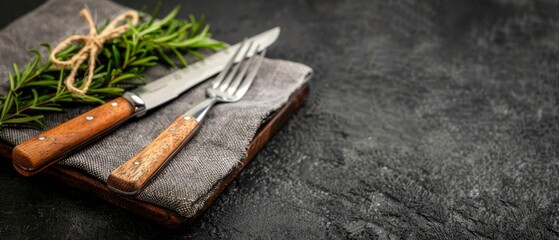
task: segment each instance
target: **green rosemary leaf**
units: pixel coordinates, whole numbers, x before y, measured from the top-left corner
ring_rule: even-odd
[[[74,94],[75,97],[79,99],[83,102],[88,103],[95,103],[102,104],[106,101],[103,101],[101,98],[89,95],[78,95]]]
[[[105,75],[110,77],[113,70],[113,61],[111,60],[109,60],[107,66],[106,74]]]
[[[197,33],[200,26],[200,25],[196,20],[194,16],[195,15],[190,14],[189,17],[190,22],[193,23],[192,30],[189,36],[192,37]]]
[[[171,20],[175,18],[180,8],[181,7],[177,6],[165,17],[162,19],[156,22],[152,22],[146,30],[141,31],[139,35],[142,36],[153,32],[157,30],[160,30],[162,26],[168,24]]]
[[[69,45],[68,47],[56,54],[56,57],[61,59],[66,60],[70,58],[68,56],[78,48],[78,44],[73,44],[75,45]]]
[[[203,30],[199,35],[200,36],[202,36],[207,37],[208,31],[209,33],[210,25],[206,25]]]
[[[217,49],[224,48],[225,46],[223,43],[209,40],[204,40],[206,41],[199,41],[190,45],[190,47],[195,48],[209,48],[213,50],[214,48]]]
[[[32,49],[28,52],[34,54],[35,56],[36,61],[39,65],[38,64],[38,68],[41,68],[42,66],[42,57],[41,53],[37,50],[36,49]]]
[[[178,27],[179,28],[183,25],[180,21],[176,20],[172,20],[174,21],[171,21],[167,28],[166,33],[167,34],[172,34],[176,32],[180,32],[181,31],[176,31]]]
[[[17,64],[14,63],[13,66],[16,79],[21,79],[21,76],[19,68],[17,65]],[[14,81],[14,85],[18,82],[16,81],[18,80]]]
[[[43,115],[36,115],[40,117],[36,119],[29,122],[23,123],[21,124],[33,127],[39,129],[44,129],[45,127],[45,125],[39,120],[43,118]]]
[[[63,109],[55,107],[38,106],[30,106],[32,107],[28,107],[33,110],[46,111],[52,111],[59,112],[63,111]]]
[[[199,35],[181,42],[170,42],[169,41],[168,46],[176,48],[192,47],[190,46],[204,39],[204,36]]]
[[[120,82],[127,79],[134,78],[138,75],[137,74],[129,73],[125,73],[127,74],[123,74],[110,81],[109,84],[111,86]]]
[[[62,84],[64,75],[64,69],[62,69],[64,68],[60,69],[60,73],[59,76],[60,76],[57,84],[57,88],[56,95],[54,96],[59,97],[63,92],[64,88]]]
[[[100,65],[96,67],[94,71],[94,74],[97,74],[104,70],[105,66],[106,65]]]
[[[180,6],[176,6],[169,14],[158,22],[158,23],[160,26],[168,24],[171,20],[175,18],[178,13],[180,9]]]
[[[133,25],[133,23],[129,20],[131,19],[128,19],[126,20],[128,25],[129,25],[129,31],[135,32],[134,33],[134,35],[140,34],[139,33],[138,29]]]
[[[156,64],[157,59],[158,61],[158,57],[154,56],[151,56],[149,57],[137,60],[131,63],[130,62],[130,66],[150,66],[152,62]]]
[[[67,103],[74,102],[77,100],[72,96],[74,95],[70,94],[64,93],[65,94],[58,95],[54,98],[51,100],[55,100],[58,103]]]
[[[132,54],[133,56],[136,52],[139,39],[139,33],[137,34],[133,34],[132,37],[132,42],[133,50]]]
[[[112,45],[113,58],[116,65],[119,66],[120,64],[120,55],[119,51],[116,47],[115,45]]]
[[[16,118],[12,118],[4,121],[2,122],[6,124],[23,123],[29,122],[31,121],[40,119],[44,117],[43,115],[37,115],[35,116],[22,117]]]
[[[34,89],[31,89],[33,96],[33,100],[32,105],[36,105],[37,102],[39,97],[36,89],[32,88]]]
[[[13,100],[13,104],[15,107],[15,111],[16,113],[19,112],[20,108],[19,106],[20,104],[19,99],[16,97],[18,97],[16,93],[14,93],[14,95],[12,99],[13,99],[12,102]]]
[[[202,60],[206,57],[197,51],[193,50],[188,50],[188,53],[196,57],[201,60]]]
[[[173,67],[176,67],[176,65],[168,56],[161,48],[156,48],[156,50],[157,50],[159,54],[166,63]]]
[[[132,48],[132,43],[128,42],[126,44],[126,48],[125,52],[124,61],[123,65],[128,65],[129,63],[131,50]]]
[[[122,71],[120,70],[122,69],[116,68],[112,70],[109,76],[110,76],[111,79],[115,78],[120,75]]]
[[[183,53],[181,53],[175,48],[170,49],[174,52],[177,57],[184,67],[187,67],[188,65],[182,54]]]
[[[151,40],[151,42],[157,43],[166,42],[175,38],[179,35],[180,32],[176,32],[170,35],[164,36],[157,38]]]
[[[10,83],[10,88],[13,89],[16,87],[15,78],[14,78],[12,73],[8,73],[8,75]]]
[[[94,80],[98,79],[102,79],[106,77],[107,75],[107,73],[105,72],[102,73],[94,74],[92,78]]]
[[[59,81],[53,80],[40,80],[42,81],[38,81],[28,82],[30,83],[26,84],[26,87],[50,87],[54,86],[55,87],[58,85]]]
[[[197,26],[198,24],[198,27],[195,32],[197,32],[201,26],[204,26],[205,22],[205,16],[203,15],[202,14],[199,20]],[[206,34],[208,29],[209,29],[209,25],[206,25],[204,29],[204,34],[203,32],[204,36]]]
[[[102,51],[105,58],[110,59],[112,56],[112,54],[110,50],[106,48],[102,48],[104,49]]]
[[[160,1],[158,1],[151,15],[149,22],[145,25],[150,26],[152,25],[154,21],[157,17],[162,6],[162,2]]]
[[[193,26],[193,23],[185,23],[187,22],[183,23],[184,25],[175,32],[178,32],[180,34],[184,33]],[[171,29],[167,30],[170,32]]]
[[[37,63],[37,58],[34,58],[31,62],[26,65],[22,73],[21,74],[21,78],[20,78],[22,82],[18,83],[18,85],[27,80],[30,75],[32,75],[33,71],[35,70],[35,66]]]
[[[5,100],[4,101],[2,105],[2,111],[0,115],[0,119],[5,119],[8,113],[11,109],[13,105],[13,93],[11,90],[7,95]]]
[[[40,43],[39,45],[47,49],[47,50],[49,54],[49,56],[52,51],[52,49],[49,43]]]
[[[56,79],[53,75],[47,74],[41,74],[41,79],[48,80],[52,80]]]
[[[111,95],[121,95],[124,91],[124,89],[123,88],[115,87],[106,87],[108,88],[104,88],[92,89],[88,91],[91,93],[95,93]]]

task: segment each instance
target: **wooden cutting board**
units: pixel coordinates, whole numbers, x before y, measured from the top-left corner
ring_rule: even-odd
[[[246,158],[224,178],[220,182],[215,192],[207,200],[204,204],[203,208],[190,218],[182,217],[175,212],[160,206],[135,199],[116,194],[108,189],[105,183],[94,178],[81,170],[59,165],[54,165],[44,170],[41,174],[47,174],[66,184],[78,189],[89,192],[94,195],[110,203],[135,213],[167,228],[174,230],[181,230],[182,228],[195,222],[204,214],[214,201],[221,193],[265,145],[271,138],[304,103],[308,96],[309,90],[308,85],[305,85],[293,94],[285,105],[273,114],[271,118],[261,126],[247,150]],[[0,141],[0,156],[4,159],[11,159],[12,146]],[[29,180],[33,181],[34,177]]]

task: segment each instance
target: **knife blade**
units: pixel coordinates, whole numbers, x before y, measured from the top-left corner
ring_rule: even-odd
[[[175,98],[185,91],[209,78],[222,70],[241,44],[237,43],[200,61],[196,62],[188,67],[174,72],[148,84],[126,93],[121,97],[112,100],[25,141],[14,148],[12,152],[13,165],[18,172],[25,176],[32,176],[49,166],[63,159],[78,150],[99,139],[127,121],[134,117],[141,117],[148,111],[165,103]],[[278,26],[248,39],[255,42],[263,49],[273,44],[281,32]],[[235,59],[235,62],[241,61],[240,57]]]

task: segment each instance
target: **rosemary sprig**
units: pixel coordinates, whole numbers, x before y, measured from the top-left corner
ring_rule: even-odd
[[[63,82],[69,71],[55,68],[49,59],[44,60],[39,51],[35,50],[29,51],[36,56],[24,66],[13,65],[13,72],[8,74],[10,87],[5,96],[0,94],[0,129],[7,126],[24,126],[40,128],[45,128],[41,120],[45,113],[63,111],[70,103],[87,104],[99,104],[123,94],[125,86],[144,84],[141,80],[146,69],[162,62],[175,68],[178,63],[187,68],[188,64],[183,55],[190,54],[199,58],[204,57],[197,50],[204,48],[215,50],[225,47],[224,43],[212,40],[209,28],[203,16],[199,20],[190,15],[189,20],[175,19],[180,7],[175,8],[166,16],[160,20],[156,20],[160,8],[159,4],[151,16],[142,15],[139,23],[132,27],[120,37],[105,42],[102,52],[97,56],[97,61],[92,82],[87,93],[82,95],[74,94],[67,90]],[[58,59],[68,59],[80,50],[81,45],[71,45],[56,55]],[[80,66],[77,76],[84,76],[87,68],[85,63]],[[85,83],[85,77],[74,82],[77,87]],[[42,44],[41,46],[52,52],[49,44]],[[99,32],[105,26],[100,26]]]

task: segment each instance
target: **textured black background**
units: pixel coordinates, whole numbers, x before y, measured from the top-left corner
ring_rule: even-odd
[[[183,3],[182,17],[190,13],[205,14],[212,26],[216,38],[231,42],[277,25],[282,27],[282,36],[268,53],[269,57],[306,63],[315,69],[309,101],[275,137],[219,198],[199,223],[179,234],[168,232],[137,216],[46,178],[29,179],[18,176],[5,161],[0,166],[0,238],[42,238],[80,239],[121,238],[132,239],[165,238],[308,239],[322,238],[387,239],[528,239],[559,238],[559,178],[558,145],[559,119],[558,102],[559,4],[552,1],[508,0],[403,1],[322,1],[239,1],[214,0],[210,1],[165,1],[163,12],[167,12],[179,2]],[[18,0],[0,2],[2,25],[38,5],[41,1]],[[140,9],[143,3],[120,0],[125,5]]]

